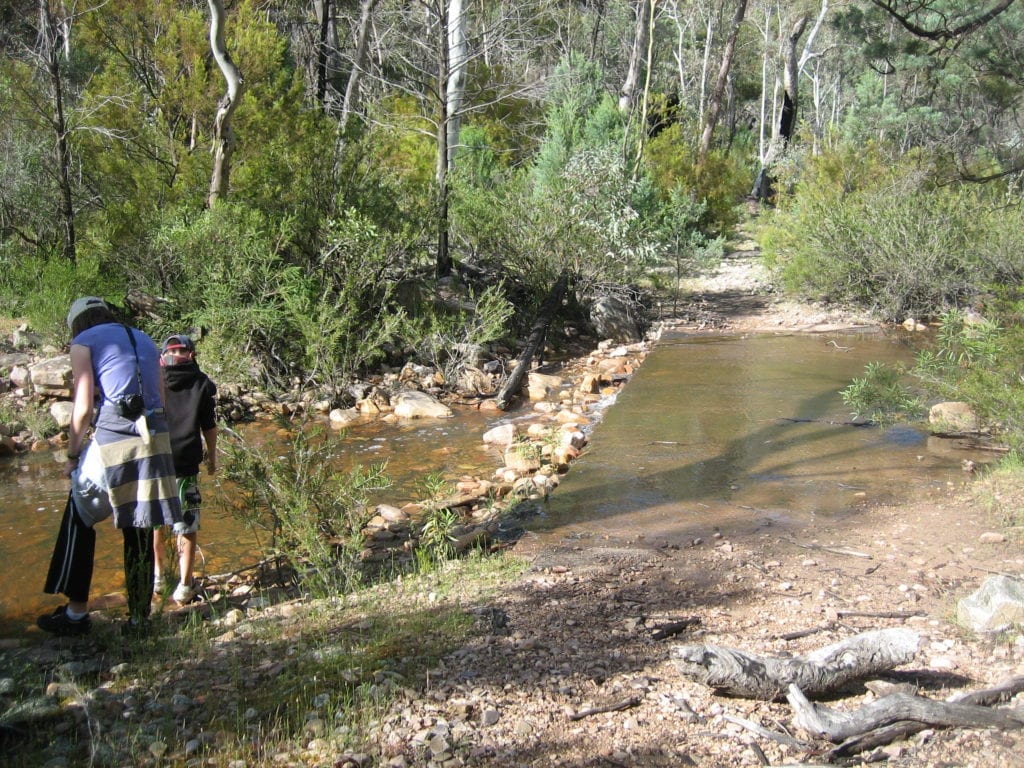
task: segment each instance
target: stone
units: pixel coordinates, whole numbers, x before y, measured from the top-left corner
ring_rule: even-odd
[[[994,630],[1010,624],[1024,623],[1024,582],[1002,575],[988,577],[980,588],[957,604],[957,616],[959,621],[976,631]]]
[[[511,423],[507,423],[496,426],[484,433],[482,439],[485,444],[500,446],[506,446],[511,445],[514,441],[517,433],[517,429],[515,425]]]
[[[336,408],[329,411],[328,417],[331,427],[335,429],[342,429],[360,420],[361,416],[360,412],[355,408]]]
[[[62,355],[41,361],[31,366],[29,372],[34,391],[38,394],[59,397],[71,398],[72,374],[70,355]]]
[[[533,450],[531,444],[523,444],[523,447],[515,446],[511,447],[505,451],[504,455],[505,467],[519,473],[528,473],[533,472],[540,468],[541,464],[541,460],[539,451]]]
[[[43,344],[44,340],[42,335],[38,333],[19,328],[14,331],[12,338],[12,342],[15,349],[38,348]]]
[[[979,420],[973,409],[968,403],[955,401],[948,401],[935,404],[929,409],[929,424],[933,434],[959,435],[968,434],[976,434],[979,430]]]
[[[415,390],[403,390],[394,395],[393,402],[395,415],[401,418],[453,418],[452,410],[428,394]]]
[[[15,352],[13,353],[0,354],[0,371],[12,369],[16,367],[21,367],[27,370],[28,366],[32,363],[32,356],[26,353]]]
[[[25,390],[31,385],[31,375],[27,364],[23,365],[18,364],[12,367],[9,378],[12,386],[20,390]]]
[[[49,413],[56,423],[59,429],[63,430],[68,428],[71,423],[73,408],[73,403],[70,401],[62,400],[52,403],[49,409]]]
[[[594,301],[589,310],[589,319],[596,333],[603,338],[617,342],[628,342],[641,340],[643,335],[641,325],[638,321],[633,307],[615,296],[601,296]]]

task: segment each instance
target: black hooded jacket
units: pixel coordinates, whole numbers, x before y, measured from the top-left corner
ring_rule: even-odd
[[[202,432],[214,428],[216,424],[215,408],[216,386],[199,368],[195,361],[167,367],[162,369],[166,386],[165,412],[169,430],[176,475],[180,478],[197,475],[203,456]]]

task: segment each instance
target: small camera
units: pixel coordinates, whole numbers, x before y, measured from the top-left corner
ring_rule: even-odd
[[[119,415],[124,418],[133,421],[143,414],[145,407],[144,399],[141,394],[134,393],[124,396],[116,401],[116,408]]]

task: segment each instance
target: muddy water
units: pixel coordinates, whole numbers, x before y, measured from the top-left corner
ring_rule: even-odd
[[[546,505],[545,515],[531,523],[531,548],[579,537],[640,537],[652,542],[684,544],[698,537],[727,536],[770,528],[779,533],[812,527],[816,518],[854,515],[866,505],[921,497],[964,481],[961,458],[949,443],[904,426],[886,429],[846,426],[851,417],[838,394],[853,378],[862,375],[865,362],[909,360],[913,352],[897,338],[875,334],[858,335],[664,338],[594,431],[591,446]]]
[[[544,514],[528,524],[544,539],[586,530],[678,540],[743,527],[802,525],[816,516],[855,515],[858,506],[925,493],[961,479],[960,458],[945,445],[910,429],[853,428],[835,424],[849,419],[838,392],[872,360],[909,360],[912,351],[898,340],[880,335],[664,338],[592,432],[592,444],[548,503]],[[40,594],[53,541],[68,490],[52,454],[32,454],[0,461],[0,555],[4,583],[0,595],[0,637],[21,634],[39,612],[58,604],[59,598]],[[340,468],[386,460],[395,485],[374,500],[399,504],[422,497],[417,490],[425,474],[439,472],[449,481],[463,474],[489,475],[500,462],[499,454],[482,446],[480,434],[500,421],[530,419],[532,411],[488,416],[466,408],[453,419],[397,424],[358,424],[345,433]],[[222,573],[255,561],[258,545],[254,535],[226,512],[231,490],[202,475],[204,494],[200,573]],[[121,537],[107,522],[99,528],[93,595],[121,592]],[[251,425],[242,430],[247,439],[273,447],[286,444],[269,426]]]

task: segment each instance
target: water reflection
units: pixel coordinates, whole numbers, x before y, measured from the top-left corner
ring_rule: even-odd
[[[541,542],[586,530],[684,541],[733,526],[746,530],[772,522],[804,526],[817,517],[855,514],[857,508],[946,490],[947,484],[964,482],[958,454],[914,427],[853,427],[839,392],[855,377],[862,375],[866,361],[909,361],[913,352],[900,338],[875,334],[854,335],[667,338],[649,355],[641,370],[594,432],[592,445],[547,505],[545,517],[530,527],[551,532]]]

